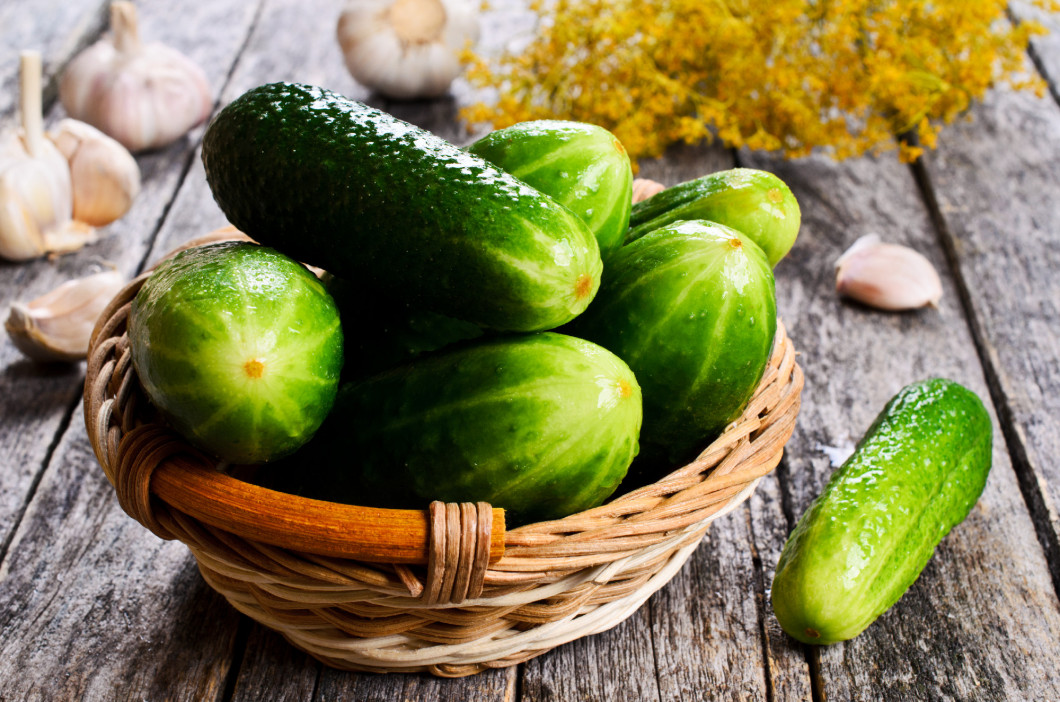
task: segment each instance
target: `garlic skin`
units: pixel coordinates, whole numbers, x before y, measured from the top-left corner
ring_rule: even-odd
[[[86,123],[71,119],[64,119],[46,135],[65,158],[70,168],[73,200],[73,219],[98,227],[104,226],[122,217],[130,208],[141,187],[140,170],[134,158],[125,147],[102,132]]]
[[[80,360],[86,357],[91,333],[99,316],[126,283],[126,278],[115,270],[109,270],[76,280],[68,281],[41,297],[27,303],[13,303],[4,326],[16,347],[31,359],[47,362]]]
[[[142,44],[138,36],[136,12],[131,2],[119,1],[111,4],[111,35],[90,46],[72,60],[62,75],[59,86],[60,99],[69,116],[98,128],[134,153],[162,147],[177,140],[208,117],[213,103],[209,85],[201,68],[181,52],[159,43]]]
[[[94,231],[90,226],[72,221],[72,191],[70,171],[65,158],[54,145],[44,137],[41,107],[41,60],[38,52],[24,52],[21,57],[20,78],[20,109],[22,128],[9,130],[0,135],[0,258],[15,261],[30,260],[51,252],[63,252],[75,250],[94,239]]]
[[[633,204],[646,200],[665,189],[665,185],[650,179],[635,178],[632,184],[632,200]]]
[[[452,82],[461,72],[460,52],[470,43],[477,41],[479,34],[478,12],[469,0],[351,0],[340,16],[337,28],[337,37],[343,52],[348,70],[357,81],[387,97],[401,99],[436,97],[447,92]]]
[[[936,307],[942,295],[941,281],[932,264],[920,253],[902,245],[883,243],[877,234],[869,234],[858,239],[836,262],[836,291],[841,296],[850,298],[879,309],[893,311],[909,310],[929,306]]]

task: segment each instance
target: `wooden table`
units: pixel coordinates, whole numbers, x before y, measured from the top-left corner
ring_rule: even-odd
[[[686,148],[642,165],[642,175],[669,183],[737,165],[773,170],[789,183],[801,203],[805,222],[796,247],[776,270],[780,312],[800,353],[806,379],[801,416],[783,462],[743,507],[716,524],[683,571],[625,623],[606,633],[569,644],[517,667],[454,681],[415,675],[354,674],[327,669],[236,612],[204,584],[183,544],[159,540],[122,512],[88,445],[80,402],[84,365],[42,366],[27,361],[7,342],[0,350],[0,700],[419,700],[960,699],[1060,700],[1060,461],[1060,100],[1055,83],[1045,99],[999,89],[943,134],[938,149],[910,168],[889,155],[837,163],[818,156],[792,162],[715,147]],[[773,569],[790,528],[833,471],[833,456],[856,442],[888,398],[905,384],[933,375],[949,376],[977,391],[996,417],[994,464],[985,492],[970,517],[945,539],[922,575],[901,601],[856,640],[825,648],[804,646],[783,635],[768,603]],[[206,69],[219,106],[260,83],[283,79],[315,83],[381,107],[461,144],[470,140],[454,113],[475,96],[461,83],[446,100],[389,104],[359,87],[344,69],[334,36],[338,0],[157,1],[140,3],[142,34],[183,49]],[[145,185],[130,214],[105,230],[105,239],[75,254],[23,264],[0,263],[0,310],[110,262],[131,277],[171,247],[226,223],[206,187],[199,155],[201,127],[172,147],[139,157]],[[945,293],[938,309],[890,315],[839,301],[833,291],[833,261],[855,238],[870,232],[921,250],[941,272]],[[104,28],[104,0],[0,0],[0,122],[12,122],[18,49],[41,49],[47,80]],[[495,47],[532,25],[533,17],[509,0],[484,17],[484,41]],[[1035,43],[1035,66],[1051,79],[1060,78],[1060,36]],[[62,117],[52,81],[45,100],[48,124]]]

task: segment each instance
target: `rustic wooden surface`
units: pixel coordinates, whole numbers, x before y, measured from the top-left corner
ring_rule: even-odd
[[[28,362],[6,341],[0,349],[0,700],[391,700],[980,699],[1060,699],[1060,602],[1060,469],[1053,458],[1060,453],[1060,223],[1060,90],[1060,36],[1035,41],[1032,65],[1051,82],[1045,100],[1000,89],[942,134],[938,150],[911,168],[887,156],[839,163],[816,157],[790,162],[710,146],[682,148],[642,164],[642,174],[669,184],[736,164],[773,170],[789,183],[801,203],[805,224],[793,252],[776,268],[779,306],[806,373],[803,408],[785,459],[744,507],[714,525],[686,567],[629,620],[610,631],[569,644],[520,666],[453,681],[421,675],[364,675],[330,670],[289,646],[282,638],[239,615],[205,585],[184,545],[160,541],[122,513],[88,445],[80,405],[81,365],[41,366]],[[769,587],[780,550],[792,525],[889,397],[906,383],[932,375],[950,376],[981,394],[996,419],[994,464],[984,495],[970,517],[945,539],[919,580],[894,608],[854,641],[825,648],[801,645],[783,634],[769,606]],[[456,121],[456,110],[475,96],[462,82],[447,99],[391,104],[359,87],[344,69],[333,33],[341,3],[331,0],[271,0],[205,3],[157,0],[139,3],[143,34],[185,50],[205,68],[219,106],[262,82],[287,79],[319,84],[372,103],[461,144],[472,138]],[[139,157],[145,188],[130,214],[105,230],[105,239],[77,254],[25,264],[0,263],[0,311],[111,261],[130,278],[174,246],[225,224],[207,189],[198,152],[201,127],[169,148]],[[890,315],[835,299],[832,262],[855,238],[869,232],[916,247],[940,269],[945,293],[938,309]],[[102,30],[106,5],[98,0],[0,2],[0,125],[12,123],[17,51],[37,47],[44,55],[46,83]],[[497,49],[533,28],[523,2],[506,0],[485,16],[483,43]],[[46,94],[46,124],[63,116],[52,91]],[[1013,19],[1032,14],[1017,2]]]

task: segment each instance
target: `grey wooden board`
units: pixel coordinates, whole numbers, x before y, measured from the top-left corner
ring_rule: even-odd
[[[48,406],[48,421],[26,422],[21,418],[50,400],[41,387],[25,380],[29,373],[3,376],[13,397],[5,396],[5,410],[13,413],[2,434],[4,455],[20,455],[5,442],[23,446],[29,468],[19,482],[4,485],[4,500],[22,501],[22,508],[2,513],[5,537],[14,532],[0,571],[5,660],[0,678],[0,698],[112,700],[141,695],[197,700],[219,695],[225,683],[238,619],[220,597],[204,586],[184,545],[162,542],[122,513],[88,445],[79,406],[72,411],[68,427],[58,410]],[[200,130],[162,151],[139,157],[145,185],[131,212],[110,227],[104,240],[54,263],[45,260],[4,268],[0,288],[5,296],[35,297],[105,258],[131,277],[140,267],[150,241],[182,178]],[[203,5],[187,0],[140,7],[143,34],[183,48],[204,67],[213,85],[220,88],[254,18],[254,5]],[[68,370],[67,400],[75,402],[80,391],[80,366]],[[5,367],[17,366],[11,346],[5,343],[0,351]],[[62,432],[53,454],[45,451],[57,431]]]
[[[12,300],[33,300],[64,282],[112,265],[132,278],[138,270],[145,255],[145,248],[167,210],[202,130],[202,126],[167,148],[138,156],[143,188],[126,216],[99,231],[100,241],[72,254],[24,263],[0,262],[0,313],[6,314]],[[7,542],[51,448],[79,395],[82,370],[78,365],[45,367],[26,361],[5,336],[0,344],[0,362],[6,371],[0,376],[0,420],[5,428],[0,434],[0,453],[7,457],[11,469],[0,472],[0,546]],[[254,5],[244,4],[202,6],[188,2],[154,3],[139,9],[143,37],[152,38],[183,49],[203,67],[211,84],[218,93],[253,18]],[[51,125],[65,115],[58,105],[50,111],[46,122]],[[189,26],[201,23],[209,32]]]
[[[116,505],[112,488],[99,469],[84,431],[67,431],[56,451],[57,459],[44,477],[0,570],[0,700],[66,700],[181,699],[193,702],[217,698],[225,682],[238,618],[223,600],[205,586],[184,544],[162,541],[130,520]],[[84,422],[79,410],[72,422]]]
[[[822,157],[777,163],[755,155],[741,158],[749,165],[775,171],[791,186],[802,206],[804,227],[790,256],[778,265],[778,307],[798,350],[806,378],[802,409],[782,473],[783,498],[793,519],[800,516],[832,472],[829,451],[853,446],[889,398],[906,384],[934,375],[949,377],[973,389],[989,404],[990,397],[946,259],[911,172],[892,156],[835,163]],[[1053,650],[1060,631],[1060,608],[1000,431],[995,433],[993,468],[983,495],[970,517],[948,536],[919,580],[894,607],[854,641],[810,651],[821,670],[815,684],[826,699],[1046,699],[1060,696],[1060,680],[1052,669]],[[941,272],[945,293],[938,309],[901,314],[885,313],[837,300],[834,291],[833,261],[857,236],[874,231],[890,241],[907,244],[925,254]],[[778,542],[758,543],[767,568],[775,567]],[[1000,631],[1019,632],[1019,640],[989,635]],[[776,532],[756,531],[756,537],[777,538]]]
[[[1060,585],[1060,470],[1055,459],[1060,453],[1060,288],[1056,277],[1060,266],[1060,173],[1055,166],[1060,158],[1060,109],[1054,100],[999,88],[973,111],[974,121],[956,124],[941,136],[938,151],[927,155],[924,166],[933,184],[952,257],[957,261],[969,299],[970,311],[1002,416],[1010,427],[1008,435],[1026,495],[1048,554],[1055,584]],[[1045,65],[1060,71],[1060,46],[1055,38],[1039,46]]]
[[[53,98],[57,89],[54,80],[68,60],[98,36],[107,22],[107,0],[4,0],[0,5],[0,101],[0,129],[16,122],[15,111],[19,100],[18,81],[19,53],[24,50],[35,50],[41,52],[43,67],[43,89],[47,100]]]

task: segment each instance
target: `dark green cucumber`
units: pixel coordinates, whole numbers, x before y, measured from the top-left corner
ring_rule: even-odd
[[[711,174],[673,186],[633,206],[626,243],[633,241],[654,230],[680,220],[706,219],[723,224],[743,233],[764,250],[772,267],[790,251],[799,231],[801,215],[797,201],[786,184],[774,174],[759,170],[738,168]]]
[[[620,141],[604,128],[586,123],[554,120],[538,120],[521,123],[492,132],[468,147],[468,151],[485,159],[549,196],[575,213],[586,223],[597,239],[603,259],[623,244],[632,206],[632,172],[629,157]]]
[[[510,512],[510,523],[558,518],[599,504],[616,489],[637,450],[641,415],[640,389],[630,369],[612,353],[586,341],[554,332],[489,339],[427,357],[362,382],[343,384],[331,415],[313,443],[314,454],[332,457],[320,462],[327,474],[315,483],[327,485],[325,499],[401,508],[423,508],[431,501],[487,501]]]
[[[521,332],[554,328],[581,313],[596,292],[602,265],[596,240],[578,217],[546,196],[485,161],[429,133],[375,109],[320,88],[293,84],[271,84],[251,90],[221,110],[204,135],[203,160],[212,193],[231,223],[255,239],[304,262],[371,286],[378,294],[491,328]]]
[[[847,640],[859,634],[901,597],[917,578],[943,537],[967,516],[983,490],[991,464],[992,428],[990,417],[979,398],[969,390],[947,379],[931,379],[905,387],[888,403],[849,458],[832,476],[823,492],[802,516],[782,550],[772,587],[773,608],[783,629],[801,642],[824,644]]]
[[[771,352],[776,328],[776,307],[773,272],[761,249],[739,232],[719,224],[702,221],[683,221],[657,230],[623,247],[608,260],[606,275],[599,294],[590,309],[563,330],[602,345],[627,362],[641,383],[644,400],[643,444],[662,446],[672,461],[686,460],[690,452],[701,448],[741,413],[760,381]]]

